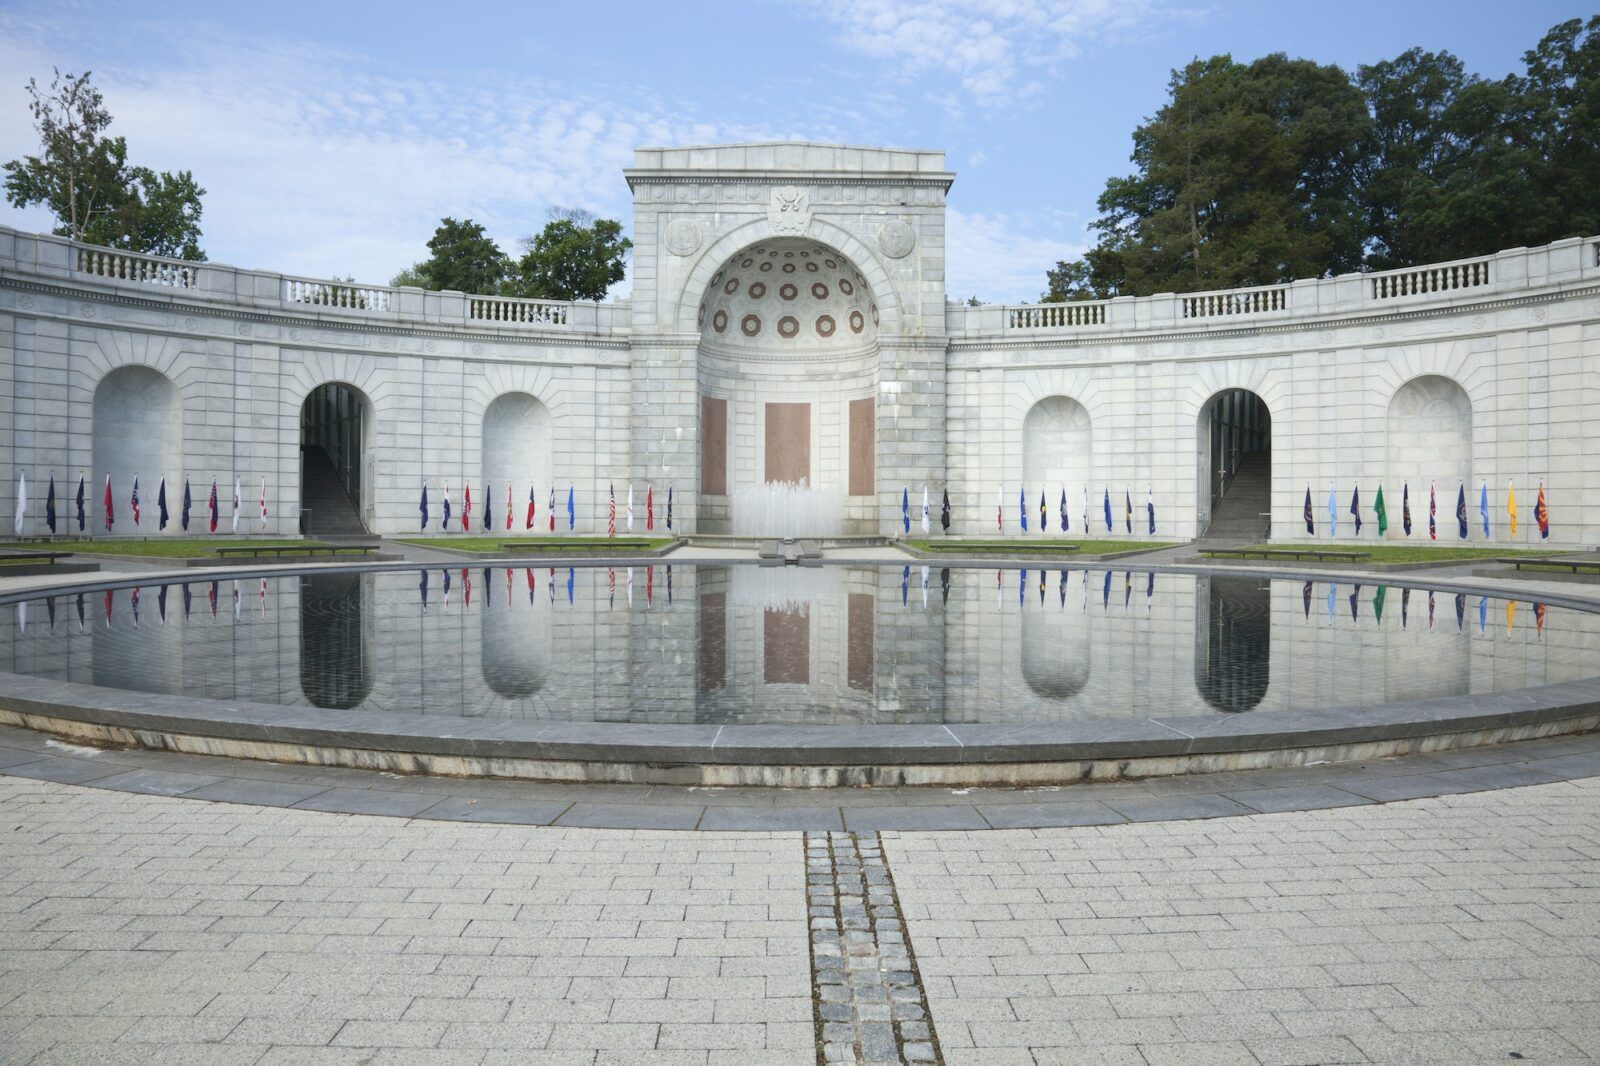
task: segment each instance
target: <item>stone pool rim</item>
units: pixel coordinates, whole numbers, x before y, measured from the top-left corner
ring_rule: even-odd
[[[1600,729],[1600,676],[1502,692],[1304,711],[1080,720],[1067,723],[967,723],[947,725],[727,725],[558,722],[323,709],[139,692],[0,672],[0,721],[89,742],[291,762],[374,767],[406,772],[551,780],[770,785],[1044,784],[1339,761]],[[456,569],[451,565],[410,563],[253,567],[195,576],[192,572],[135,574],[39,585],[0,594],[0,607],[46,596],[154,585],[321,573]],[[1349,571],[1344,581],[1512,599],[1600,614],[1593,599],[1543,591],[1536,598],[1477,580],[1418,582]],[[1326,570],[1179,565],[1094,565],[1073,568],[1328,582],[1337,576]],[[994,561],[982,568],[1021,569],[1025,561]],[[840,561],[839,565],[884,567],[898,563]],[[603,559],[588,566],[629,565],[630,560]],[[654,560],[631,560],[632,565],[662,565]]]

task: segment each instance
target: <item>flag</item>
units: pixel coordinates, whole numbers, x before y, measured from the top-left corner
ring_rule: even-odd
[[[114,515],[111,480],[108,473],[105,480],[103,498],[103,517],[105,529],[109,531],[114,527]]]
[[[192,508],[192,495],[190,482],[186,477],[180,525],[186,532],[189,527]]]
[[[1492,537],[1487,490],[1487,484],[1486,480],[1481,483],[1479,508],[1483,531],[1483,535],[1486,540]]]
[[[1303,517],[1307,534],[1315,536],[1315,525],[1311,490],[1308,483],[1305,495],[1303,510]]]
[[[1486,627],[1487,611],[1488,603],[1487,596],[1482,596],[1478,606],[1478,627],[1480,635],[1484,634]]]
[[[654,526],[653,485],[647,482],[646,517],[646,532],[653,532]],[[647,605],[649,600],[648,582],[649,576],[647,573]]]
[[[1330,584],[1327,595],[1325,605],[1327,619],[1332,622],[1335,617],[1338,585],[1334,584]]]
[[[213,580],[209,585],[207,594],[210,613],[214,620],[217,614],[219,584],[217,580]]]
[[[232,512],[231,519],[233,532],[238,533],[239,517],[241,499],[241,485],[237,475],[236,478],[232,504]]]
[[[484,506],[482,520],[482,531],[487,532],[492,529],[492,506],[493,496],[492,485],[486,483],[484,498]]]
[[[628,487],[626,510],[626,530],[631,533],[633,529],[634,515],[634,491],[631,481]]]
[[[139,495],[139,478],[137,474],[134,477],[130,500],[130,506],[132,517],[136,527],[140,524],[141,513]]]
[[[26,505],[27,499],[25,473],[19,472],[19,477],[15,504],[14,527],[14,534],[20,536],[23,532],[25,524]]]
[[[1329,534],[1332,538],[1337,536],[1337,523],[1338,513],[1336,487],[1330,483],[1330,487],[1327,504],[1329,520]]]
[[[1103,609],[1108,609],[1110,592],[1112,577],[1112,573],[1109,569],[1105,571],[1102,592],[1102,603]]]
[[[1359,485],[1356,485],[1353,492],[1350,508],[1350,512],[1354,518],[1355,530],[1355,535],[1359,538],[1361,532],[1362,522],[1359,499]]]
[[[462,511],[461,518],[461,528],[463,532],[469,532],[472,507],[470,488],[470,482],[464,486]]]
[[[525,519],[525,530],[531,530],[534,521],[536,509],[536,501],[534,485],[530,481],[530,486]]]
[[[1381,624],[1387,590],[1387,586],[1380,585],[1374,597],[1373,604],[1373,609],[1375,618],[1375,622]]]
[[[1362,586],[1356,583],[1348,600],[1352,621],[1358,621],[1359,601],[1359,596]]]
[[[81,473],[78,485],[75,502],[76,506],[76,519],[78,530],[81,534],[86,529],[85,478]]]
[[[57,520],[55,496],[55,489],[53,475],[50,476],[46,505],[46,524],[53,535],[57,530]]]
[[[1125,488],[1125,531],[1131,535],[1132,530],[1132,519],[1131,492]]]
[[[952,517],[950,500],[947,487],[943,492],[940,521],[942,529],[947,534],[950,527]]]
[[[1460,539],[1467,539],[1469,532],[1464,482],[1461,482],[1458,489],[1458,499],[1456,507],[1456,515],[1458,522]]]
[[[670,531],[673,525],[673,487],[670,483],[665,522],[666,528]],[[669,602],[670,604],[671,575],[671,567],[669,566],[667,571],[668,577]]]
[[[1412,520],[1411,511],[1409,503],[1409,483],[1404,481],[1403,486],[1402,519],[1402,524],[1403,530],[1406,536],[1410,535],[1412,531]]]
[[[1085,483],[1084,490],[1084,496],[1082,522],[1082,529],[1085,536],[1088,535],[1090,528],[1089,516],[1090,510],[1089,491]],[[1087,570],[1085,573],[1085,579],[1087,582]]]
[[[552,485],[549,496],[547,509],[548,523],[548,531],[553,533],[555,529],[557,504],[556,488]]]
[[[260,495],[260,522],[263,527],[267,526],[268,518],[268,513],[267,490],[265,478],[261,478]]]
[[[1069,511],[1065,487],[1063,486],[1061,490],[1059,505],[1060,528],[1064,533],[1069,531]]]
[[[923,494],[921,522],[922,530],[925,536],[930,532],[930,513],[928,489],[925,484]]]
[[[907,487],[903,486],[902,495],[902,517],[903,533],[908,535],[910,528],[909,497]]]
[[[1437,540],[1437,520],[1436,485],[1430,481],[1429,510],[1428,525],[1430,540]]]
[[[1026,502],[1025,489],[1019,489],[1019,503],[1020,525],[1021,531],[1025,532],[1028,530],[1027,517],[1027,506]]]
[[[1155,509],[1153,503],[1153,487],[1147,486],[1147,503],[1148,535],[1155,535],[1156,531],[1156,524]]]
[[[1104,490],[1103,505],[1103,510],[1105,527],[1108,533],[1112,530],[1113,522],[1108,488]]]
[[[1381,482],[1374,503],[1374,509],[1376,517],[1379,537],[1383,537],[1389,528],[1385,503]]]
[[[1046,497],[1044,490],[1041,489],[1040,503],[1039,508],[1039,529],[1041,533],[1048,533],[1048,517]]]
[[[575,528],[575,506],[574,487],[569,482],[569,491],[566,504],[566,509],[568,518],[569,532]]]
[[[1457,593],[1454,598],[1454,605],[1458,634],[1464,630],[1466,597],[1464,593]]]
[[[1515,614],[1518,601],[1512,600],[1508,600],[1506,604],[1506,630],[1508,635],[1512,634],[1514,627]]]
[[[1313,582],[1309,580],[1305,580],[1302,590],[1303,612],[1304,619],[1308,620],[1312,602],[1313,594]]]
[[[997,531],[1003,532],[1003,495],[1001,491],[997,489]]]
[[[505,511],[505,530],[509,532],[512,528],[513,512],[512,486],[508,480],[507,489],[507,499]],[[531,515],[529,520],[531,523]]]
[[[140,619],[140,608],[141,588],[136,586],[131,590],[130,603],[133,623],[135,628],[139,627]],[[235,601],[237,606],[237,582],[235,582]]]
[[[569,567],[566,585],[567,600],[570,606],[574,603],[574,591],[575,573],[573,568]]]
[[[448,532],[452,512],[450,495],[448,487],[448,482],[445,482],[443,488],[441,531]]]
[[[218,524],[218,486],[215,478],[212,484],[208,501],[209,517],[209,531],[214,534]]]
[[[419,503],[420,519],[420,528],[424,530],[427,528],[429,517],[429,508],[428,489],[426,483],[424,483],[421,490],[421,494]],[[424,582],[427,576],[424,573]]]
[[[1401,624],[1403,629],[1407,626],[1409,609],[1409,600],[1411,592],[1410,588],[1403,587],[1401,594]]]
[[[164,474],[159,482],[158,491],[158,530],[164,530],[169,523],[169,513],[167,501],[165,479]]]
[[[1549,522],[1548,511],[1542,481],[1539,483],[1535,509],[1536,524],[1540,531],[1541,539],[1547,539],[1549,535]]]
[[[1508,481],[1507,509],[1509,522],[1509,538],[1515,542],[1518,529],[1518,519],[1513,481]]]
[[[607,535],[611,537],[615,537],[616,527],[616,505],[614,488],[614,484],[608,486],[609,490],[608,518]]]
[[[421,569],[419,577],[419,594],[421,610],[425,613],[428,605],[430,573],[427,569]]]

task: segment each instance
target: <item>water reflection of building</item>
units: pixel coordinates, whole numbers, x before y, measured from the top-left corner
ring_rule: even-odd
[[[1196,686],[1202,698],[1211,708],[1226,712],[1249,711],[1260,705],[1270,685],[1271,647],[1271,584],[1266,580],[1249,577],[1212,577],[1196,578],[1195,671]]]

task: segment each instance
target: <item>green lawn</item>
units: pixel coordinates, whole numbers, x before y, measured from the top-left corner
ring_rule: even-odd
[[[1098,555],[1137,550],[1165,548],[1173,545],[1169,542],[1144,541],[1138,540],[1104,540],[1041,537],[1035,538],[1018,537],[995,539],[941,538],[937,539],[908,539],[901,542],[913,549],[932,552],[1006,555],[1020,551],[1037,552],[1057,551],[1066,554]]]
[[[407,538],[400,542],[417,546],[485,553],[497,553],[503,550],[503,544],[514,543],[518,549],[541,552],[620,551],[655,550],[673,543],[676,537],[653,537],[621,536],[613,538],[600,536],[588,537],[531,536],[525,537],[462,536],[434,538]]]
[[[163,537],[148,539],[97,539],[11,543],[0,542],[0,548],[22,551],[29,550],[176,558],[203,557],[211,554],[212,549],[229,546],[258,546],[262,547],[287,546],[326,547],[319,542],[294,539],[255,539],[226,536],[199,537]]]
[[[1346,551],[1368,553],[1372,562],[1416,562],[1507,557],[1521,554],[1534,555],[1557,555],[1562,553],[1531,548],[1493,547],[1470,547],[1429,544],[1424,545],[1379,543],[1362,543],[1358,541],[1342,541],[1311,545],[1288,544],[1274,545],[1269,544],[1253,546],[1245,550],[1254,551],[1300,548],[1325,548],[1331,551]]]

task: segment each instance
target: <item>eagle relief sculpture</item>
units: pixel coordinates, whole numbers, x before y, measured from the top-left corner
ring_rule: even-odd
[[[796,236],[805,234],[810,222],[809,195],[806,190],[793,186],[774,188],[768,210],[768,217],[774,233],[779,235]]]

